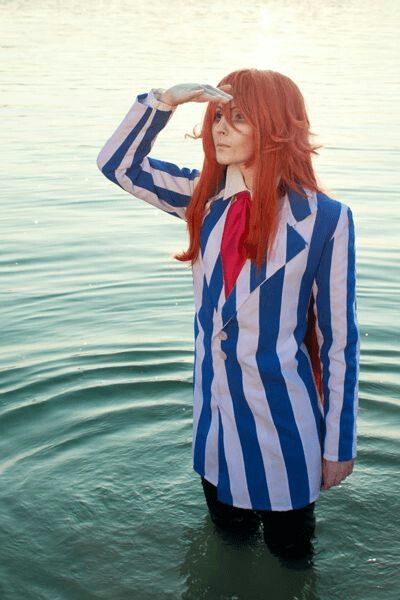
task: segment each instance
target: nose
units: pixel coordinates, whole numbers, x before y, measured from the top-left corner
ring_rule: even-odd
[[[218,133],[222,133],[226,134],[228,130],[228,124],[224,116],[222,115],[219,121],[218,120],[215,127],[215,131]]]

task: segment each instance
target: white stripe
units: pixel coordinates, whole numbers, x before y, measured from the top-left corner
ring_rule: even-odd
[[[348,225],[347,206],[343,205],[335,233],[332,256],[330,280],[330,296],[332,343],[328,354],[330,367],[329,386],[329,408],[325,418],[327,427],[324,452],[326,456],[337,457],[339,449],[340,423],[340,417],[343,405],[345,373],[346,369],[346,362],[344,352],[347,340],[347,283],[348,261]]]
[[[101,150],[97,158],[97,165],[101,170],[111,158],[126,139],[145,113],[148,108],[149,107],[141,103],[136,99],[126,115],[115,131],[107,141]],[[141,140],[143,136],[143,133],[148,127],[149,118],[142,130]]]
[[[157,110],[152,108],[152,113],[131,144],[114,173],[116,179],[122,188],[129,193],[168,213],[174,212],[185,220],[186,207],[176,207],[163,200],[159,199],[156,194],[133,184],[131,180],[127,175],[127,170],[131,167],[137,150],[156,116]],[[124,142],[136,126],[149,107],[136,100],[121,123],[99,153],[97,160],[98,167],[102,169]],[[191,180],[185,177],[176,177],[166,172],[151,167],[147,155],[138,166],[144,171],[150,174],[154,184],[165,189],[191,197],[198,178]],[[150,141],[150,149],[154,146],[157,135]]]
[[[218,395],[215,390],[215,375],[211,385],[211,419],[210,428],[208,432],[205,451],[205,478],[216,486],[218,484],[219,474],[219,464],[218,441],[218,434],[219,428],[217,403],[216,399]]]
[[[285,221],[281,221],[277,231],[276,237],[273,244],[272,248],[268,251],[267,255],[266,274],[266,279],[268,279],[283,266],[286,262],[287,233],[287,225]]]
[[[251,266],[251,262],[248,258],[243,266],[242,270],[240,272],[236,282],[236,310],[240,307],[242,303],[250,297],[250,280]]]
[[[202,365],[204,358],[204,331],[199,323],[199,332],[195,342],[196,362],[194,376],[195,374],[195,383],[193,393],[193,413],[192,436],[192,459],[194,462],[194,455],[195,443],[199,421],[200,416],[203,404],[202,383]]]
[[[152,176],[154,184],[171,192],[181,194],[187,196],[191,196],[198,181],[199,176],[192,180],[185,177],[177,177],[167,172],[158,169],[152,168],[147,157],[143,160],[142,167],[143,171],[148,173]]]
[[[254,323],[254,317],[259,309],[259,287],[253,293],[250,300],[245,303],[237,315],[239,327],[239,333],[237,349],[237,356],[242,370],[243,382],[243,387],[246,392],[246,399],[254,416],[258,441],[262,455],[271,504],[273,510],[288,510],[292,508],[290,493],[286,469],[278,434],[274,424],[263,384],[259,374],[256,358],[256,354],[258,345],[259,331],[249,330],[248,323]]]
[[[317,426],[306,386],[298,372],[298,362],[295,357],[298,346],[293,334],[297,324],[297,312],[302,278],[298,275],[305,271],[308,255],[308,251],[300,253],[286,264],[283,284],[279,330],[276,346],[277,355],[280,363],[282,375],[285,381],[294,417],[304,451],[310,489],[310,501],[319,494],[321,478],[321,454]],[[310,222],[310,228],[314,224]]]
[[[218,316],[222,317],[221,312],[224,304],[226,300],[225,295],[224,285],[224,281],[223,280],[219,298],[217,306],[218,310],[219,311],[214,311],[214,323],[218,318]],[[214,326],[213,336],[214,334],[215,336],[216,331]],[[221,328],[222,326],[222,318],[221,319]],[[215,313],[218,312],[218,314]]]
[[[243,455],[235,418],[232,400],[229,389],[226,372],[226,366],[221,351],[221,341],[218,337],[214,337],[212,343],[212,349],[214,369],[213,394],[217,398],[221,416],[222,426],[224,434],[224,449],[230,483],[230,487],[234,506],[246,508],[251,508],[251,502],[246,483],[246,475]]]
[[[324,340],[322,332],[319,326],[318,310],[317,305],[316,299],[318,294],[318,286],[316,280],[314,280],[312,288],[312,293],[314,301],[313,308],[315,319],[315,328],[318,344],[318,348],[320,360],[321,362],[321,350]],[[322,368],[322,362],[321,365]]]
[[[215,399],[212,399],[211,406],[212,414],[209,432],[208,433],[205,451],[205,471],[206,479],[211,483],[218,485],[219,470],[218,467],[219,463],[218,448],[218,430],[219,432],[218,414]]]
[[[151,192],[143,188],[133,185],[129,179],[130,178],[125,177],[121,183],[120,176],[116,177],[124,189],[134,196],[157,208],[162,210],[167,213],[176,213],[181,219],[186,220],[186,211],[185,207],[174,207],[163,201],[158,198],[157,194]]]
[[[358,335],[358,339],[356,349],[356,379],[353,400],[354,412],[353,410],[354,420],[353,434],[354,436],[352,448],[352,454],[354,458],[357,453],[357,421],[359,402],[359,382],[360,360],[360,342],[359,327],[356,309],[356,294],[355,299],[353,305],[353,316],[355,324],[357,328]]]
[[[208,285],[210,284],[210,280],[215,267],[216,262],[218,258],[220,250],[223,231],[229,207],[226,207],[222,215],[214,226],[208,238],[203,258],[203,262]]]
[[[129,193],[164,211],[169,213],[174,212],[178,214],[183,220],[185,217],[186,207],[176,207],[169,204],[165,201],[160,199],[157,194],[146,189],[133,184],[131,180],[127,175],[125,170],[118,168],[115,172],[115,177],[123,189]],[[141,167],[147,166],[147,171],[152,173],[154,180],[154,175],[161,172],[151,169],[147,156],[145,157],[142,163]],[[171,177],[171,181],[166,185],[170,185],[172,180],[176,178]]]

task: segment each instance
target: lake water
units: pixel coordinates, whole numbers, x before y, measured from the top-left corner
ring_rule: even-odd
[[[0,1],[2,201],[0,400],[0,599],[5,600],[145,600],[149,599],[272,600],[393,600],[398,598],[399,538],[399,297],[400,221],[399,198],[399,48],[400,4],[394,0],[334,2],[286,1],[144,2]],[[193,295],[190,269],[171,257],[187,245],[185,224],[134,198],[104,178],[95,165],[98,152],[121,121],[139,93],[185,81],[215,84],[229,71],[248,66],[277,69],[293,78],[304,93],[316,142],[325,144],[314,164],[319,178],[335,197],[352,207],[356,226],[358,273],[358,312],[361,334],[360,404],[358,454],[353,474],[341,485],[321,494],[316,509],[318,524],[314,568],[303,571],[287,570],[269,553],[260,538],[247,545],[234,545],[217,535],[208,516],[199,477],[191,468],[191,409],[193,349]],[[152,155],[184,166],[200,167],[202,160],[201,142],[183,138],[202,117],[204,105],[192,103],[178,108],[167,128],[160,134]]]

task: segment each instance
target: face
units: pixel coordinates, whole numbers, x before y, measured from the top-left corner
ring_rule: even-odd
[[[253,135],[251,126],[245,120],[235,105],[233,100],[229,104],[232,121],[237,129],[233,128],[226,119],[222,111],[221,105],[217,105],[214,123],[212,126],[212,133],[216,154],[216,159],[219,164],[227,165],[234,164],[241,164],[249,160],[253,153]]]

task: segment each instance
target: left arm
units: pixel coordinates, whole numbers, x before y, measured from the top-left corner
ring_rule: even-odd
[[[352,471],[356,450],[356,422],[358,406],[358,387],[360,340],[357,318],[355,236],[354,225],[351,209],[342,203],[333,234],[325,246],[313,285],[314,305],[322,371],[322,381],[325,425],[323,453],[323,467],[324,489],[337,484]]]

